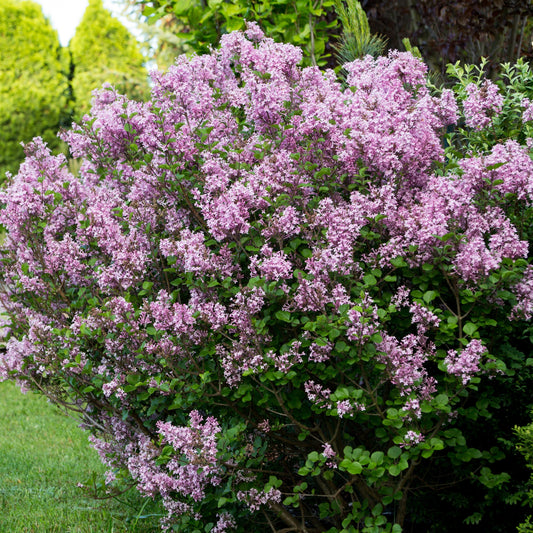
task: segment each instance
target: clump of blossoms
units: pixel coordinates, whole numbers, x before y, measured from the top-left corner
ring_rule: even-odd
[[[485,80],[480,87],[474,83],[471,83],[465,87],[468,96],[463,103],[466,125],[479,130],[487,126],[491,121],[491,117],[497,115],[501,112],[503,105],[503,97],[500,93],[497,86],[489,80]]]
[[[220,47],[209,55],[178,59],[167,73],[153,73],[152,99],[146,103],[131,101],[107,86],[96,94],[92,112],[61,137],[83,162],[78,176],[69,172],[64,156],[54,156],[39,138],[26,146],[27,159],[1,196],[0,221],[8,233],[3,246],[1,303],[11,320],[5,352],[0,359],[0,377],[15,379],[82,413],[93,442],[109,469],[106,480],[129,477],[144,495],[160,500],[168,512],[161,527],[178,531],[355,531],[362,524],[374,531],[400,531],[420,488],[435,480],[433,473],[478,459],[490,472],[489,459],[467,441],[478,429],[467,405],[491,394],[482,381],[504,379],[515,326],[532,314],[528,232],[521,224],[533,201],[533,166],[527,147],[514,140],[494,144],[483,153],[450,154],[443,151],[443,132],[457,122],[460,108],[451,90],[437,95],[426,85],[427,67],[409,53],[390,52],[388,56],[346,64],[346,85],[331,71],[300,67],[301,50],[271,41],[253,24],[248,30],[223,36]]]

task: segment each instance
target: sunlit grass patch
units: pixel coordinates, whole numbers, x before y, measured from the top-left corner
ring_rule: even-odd
[[[0,383],[0,532],[19,533],[75,533],[130,532],[146,533],[159,530],[157,513],[152,502],[146,502],[137,493],[130,491],[122,497],[120,502],[113,499],[97,500],[78,487],[78,483],[86,481],[95,473],[102,474],[104,469],[96,453],[89,445],[86,434],[77,427],[77,421],[67,416],[40,396],[30,392],[23,396],[14,383]]]

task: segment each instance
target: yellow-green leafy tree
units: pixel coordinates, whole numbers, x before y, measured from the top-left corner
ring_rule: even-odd
[[[109,11],[104,8],[102,0],[89,0],[89,4],[69,46],[73,68],[72,89],[76,104],[76,115],[81,115],[89,110],[93,90],[100,87],[105,83],[110,83],[120,92],[136,99],[143,99],[149,95],[149,88],[146,70],[143,65],[145,60],[140,51],[137,41],[120,21],[114,18]]]
[[[43,14],[40,6],[31,0],[0,0],[0,183],[4,180],[6,171],[16,172],[25,154],[20,143],[29,141],[35,136],[41,136],[53,149],[60,144],[55,134],[61,126],[68,124],[70,118],[68,72],[68,59],[63,56],[57,33]]]

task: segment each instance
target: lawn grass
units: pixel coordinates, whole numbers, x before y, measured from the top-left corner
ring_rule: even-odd
[[[67,416],[41,396],[30,392],[24,395],[13,382],[0,383],[0,533],[146,533],[158,531],[158,518],[153,515],[162,512],[154,504],[142,498],[132,490],[119,502],[113,499],[97,500],[78,487],[78,483],[86,481],[94,472],[101,474],[105,470],[96,453],[89,445],[86,433],[77,427],[77,421]]]

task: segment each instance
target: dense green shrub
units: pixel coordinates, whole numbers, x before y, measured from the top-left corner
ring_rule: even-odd
[[[62,53],[57,34],[43,14],[39,5],[29,0],[0,0],[0,100],[0,183],[4,178],[5,171],[15,172],[25,156],[20,142],[29,142],[34,136],[39,135],[53,148],[59,144],[55,134],[61,126],[69,123],[68,59]]]
[[[421,50],[424,58],[432,70],[441,74],[444,80],[447,63],[459,61],[478,64],[484,56],[490,59],[488,70],[492,78],[501,62],[514,62],[521,56],[533,57],[531,42],[533,7],[530,2],[518,2],[514,0],[500,0],[492,2],[481,0],[466,0],[444,3],[440,0],[367,0],[362,4],[368,16],[373,33],[383,35],[391,48],[402,49],[405,37]],[[274,2],[233,0],[219,0],[206,2],[199,0],[122,0],[130,5],[139,6],[151,22],[163,17],[168,28],[173,27],[178,36],[196,50],[207,52],[209,45],[216,45],[222,33],[243,27],[243,18],[257,21],[274,39],[304,46],[307,65],[315,59],[321,65],[335,66],[332,51],[341,30],[334,20],[339,19],[339,10],[334,4],[354,4],[354,0],[300,0],[296,1],[284,0]]]
[[[244,29],[245,21],[258,21],[265,33],[276,40],[294,44],[301,47],[304,53],[304,65],[315,64],[323,66],[327,63],[331,65],[335,63],[331,38],[341,33],[334,7],[336,0],[279,0],[275,2],[264,0],[236,0],[226,1],[218,0],[207,2],[200,0],[194,0],[183,2],[175,0],[133,0],[129,3],[142,7],[142,15],[154,22],[164,17],[178,32],[178,36],[190,50],[200,53],[206,53],[219,42],[222,35],[231,31]]]
[[[301,47],[304,53],[303,65],[317,64],[334,67],[369,54],[375,57],[384,52],[386,44],[384,39],[371,33],[366,15],[359,0],[330,0],[315,2],[282,0],[275,3],[237,0],[222,2],[189,2],[181,3],[174,0],[123,0],[128,4],[130,15],[139,22],[142,32],[150,42],[151,52],[159,66],[169,66],[177,55],[186,52],[206,53],[219,42],[221,35],[230,31],[244,28],[246,20],[258,22],[268,35],[279,41],[295,44]]]
[[[73,75],[71,83],[75,100],[76,116],[79,117],[90,109],[90,103],[92,96],[92,91],[100,87],[105,83],[111,84],[120,92],[136,99],[145,99],[149,93],[147,74],[144,64],[145,60],[140,51],[138,43],[121,22],[116,19],[104,8],[102,0],[89,0],[89,4],[72,40],[69,45],[72,63]]]

